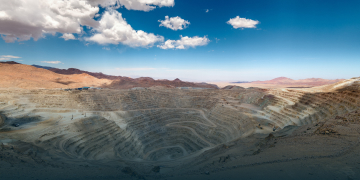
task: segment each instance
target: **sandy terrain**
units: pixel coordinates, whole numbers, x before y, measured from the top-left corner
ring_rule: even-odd
[[[359,162],[360,124],[360,78],[354,78],[331,85],[301,89],[232,89],[228,90],[212,89],[178,89],[157,87],[127,90],[105,90],[74,91],[50,90],[0,89],[0,111],[2,124],[0,124],[0,169],[1,177],[7,179],[172,179],[258,179],[270,178],[295,179],[356,179],[360,178]]]

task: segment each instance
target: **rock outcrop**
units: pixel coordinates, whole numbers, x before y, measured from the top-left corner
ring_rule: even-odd
[[[4,124],[6,119],[6,117],[0,114],[0,126],[1,128]]]

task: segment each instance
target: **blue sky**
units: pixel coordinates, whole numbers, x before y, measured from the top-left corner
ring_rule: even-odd
[[[35,64],[60,68],[78,68],[84,70],[108,74],[135,77],[146,76],[158,79],[173,79],[178,78],[189,81],[242,81],[265,80],[283,76],[295,79],[300,79],[316,77],[330,79],[358,77],[360,64],[360,1],[304,0],[299,1],[291,0],[253,0],[249,1],[229,0],[225,1],[213,0],[176,0],[171,4],[171,0],[156,0],[159,4],[142,4],[132,7],[123,0],[111,4],[112,0],[102,0],[109,5],[91,3],[92,11],[99,15],[90,14],[86,17],[82,15],[80,20],[76,14],[67,21],[55,20],[50,29],[47,23],[41,22],[30,24],[32,19],[28,17],[19,17],[15,14],[20,6],[10,4],[0,7],[0,32],[3,38],[0,42],[0,60],[14,60],[26,64]],[[178,30],[174,30],[175,26],[160,26],[161,21],[165,21],[165,16],[172,18],[178,17],[182,20],[190,22]],[[147,38],[140,40],[128,37],[142,30]],[[97,22],[112,23],[117,18],[118,26],[109,29],[110,24],[98,26]],[[75,39],[65,40],[63,34],[72,34]],[[95,38],[96,34],[110,36],[110,38]],[[231,19],[235,22],[241,23],[239,28],[235,24],[227,23]],[[54,12],[44,10],[39,16],[48,13],[52,16]],[[74,25],[68,27],[66,23],[74,21]],[[189,38],[187,44],[181,39],[185,37]],[[250,24],[242,24],[242,20],[247,20]],[[33,7],[26,4],[22,4],[29,9]],[[29,0],[29,3],[36,3],[36,0]],[[122,25],[127,26],[126,31],[122,29]],[[35,36],[38,31],[42,36]],[[90,18],[94,21],[88,24]],[[76,29],[77,25],[81,30]]]

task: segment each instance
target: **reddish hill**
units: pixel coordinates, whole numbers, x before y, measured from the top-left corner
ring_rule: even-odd
[[[278,77],[280,78],[271,79],[273,80],[261,81],[254,81],[250,83],[257,84],[286,84],[295,82],[295,80],[289,78],[283,77]]]
[[[113,81],[106,79],[99,79],[84,73],[82,74],[64,75],[55,73],[45,69],[37,68],[33,66],[16,63],[0,63],[0,88],[16,88],[33,89],[44,88],[48,89],[59,88],[72,88],[88,86],[100,87],[106,84],[109,84]]]
[[[344,80],[345,79],[338,79],[332,80],[317,78],[311,78],[298,80],[294,80],[289,78],[284,77],[280,77],[271,80],[265,81],[255,81],[250,83],[253,84],[269,84],[280,85],[299,86],[320,86],[324,85],[331,84]]]

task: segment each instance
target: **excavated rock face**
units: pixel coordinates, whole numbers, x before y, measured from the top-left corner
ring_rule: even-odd
[[[0,114],[0,126],[1,128],[4,124],[5,122],[5,116],[4,116]]]
[[[78,158],[91,160],[108,159],[121,159],[135,161],[167,161],[196,156],[208,150],[255,133],[268,133],[275,132],[288,126],[300,126],[319,122],[328,117],[337,116],[359,109],[360,105],[360,91],[353,88],[349,91],[345,90],[333,92],[319,92],[309,89],[300,91],[287,89],[273,90],[266,90],[255,88],[248,89],[214,90],[191,90],[159,88],[143,89],[134,90],[101,90],[77,91],[43,90],[1,92],[0,102],[11,102],[10,104],[2,103],[0,107],[13,118],[19,118],[23,116],[41,116],[42,121],[29,123],[22,126],[24,131],[11,127],[5,127],[16,131],[19,140],[50,150],[55,149],[51,152],[61,152],[71,158]],[[11,130],[8,137],[12,137]]]

